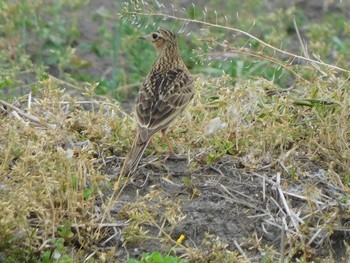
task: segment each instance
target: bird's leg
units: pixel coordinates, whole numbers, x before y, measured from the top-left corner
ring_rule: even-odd
[[[166,129],[165,129],[161,130],[161,131],[163,135],[163,137],[168,146],[168,150],[169,148],[170,155],[175,156],[175,153],[173,148],[171,142],[166,133]]]
[[[163,135],[163,137],[168,146],[169,151],[170,155],[169,154],[166,158],[167,161],[167,159],[172,160],[183,160],[187,158],[185,157],[177,156],[175,153],[173,148],[171,142],[166,133],[166,129],[165,129],[161,130],[161,131]]]

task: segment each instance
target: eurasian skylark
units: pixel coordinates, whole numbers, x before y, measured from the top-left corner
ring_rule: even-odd
[[[136,105],[137,134],[130,151],[126,159],[124,167],[124,174],[134,173],[137,168],[143,154],[152,137],[156,132],[161,131],[168,146],[171,154],[175,154],[169,139],[166,135],[166,131],[170,123],[182,112],[192,99],[194,94],[194,80],[184,63],[180,55],[176,37],[174,33],[165,29],[161,29],[140,38],[150,41],[154,46],[158,55],[157,59],[153,65],[151,71],[146,78],[139,92]]]

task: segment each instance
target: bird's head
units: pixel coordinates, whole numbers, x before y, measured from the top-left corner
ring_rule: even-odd
[[[156,31],[141,37],[141,39],[145,39],[151,42],[155,47],[158,51],[160,51],[168,47],[176,46],[177,44],[177,42],[176,35],[172,32],[166,29],[160,29]]]

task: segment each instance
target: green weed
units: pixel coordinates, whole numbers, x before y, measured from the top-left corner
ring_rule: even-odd
[[[149,254],[145,253],[142,256],[140,260],[130,259],[126,262],[131,263],[184,263],[189,262],[173,256],[167,255],[163,256],[160,252],[153,252]]]

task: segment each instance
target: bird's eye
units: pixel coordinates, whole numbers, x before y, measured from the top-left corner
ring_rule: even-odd
[[[153,39],[157,39],[158,37],[158,35],[154,33],[152,36]]]

